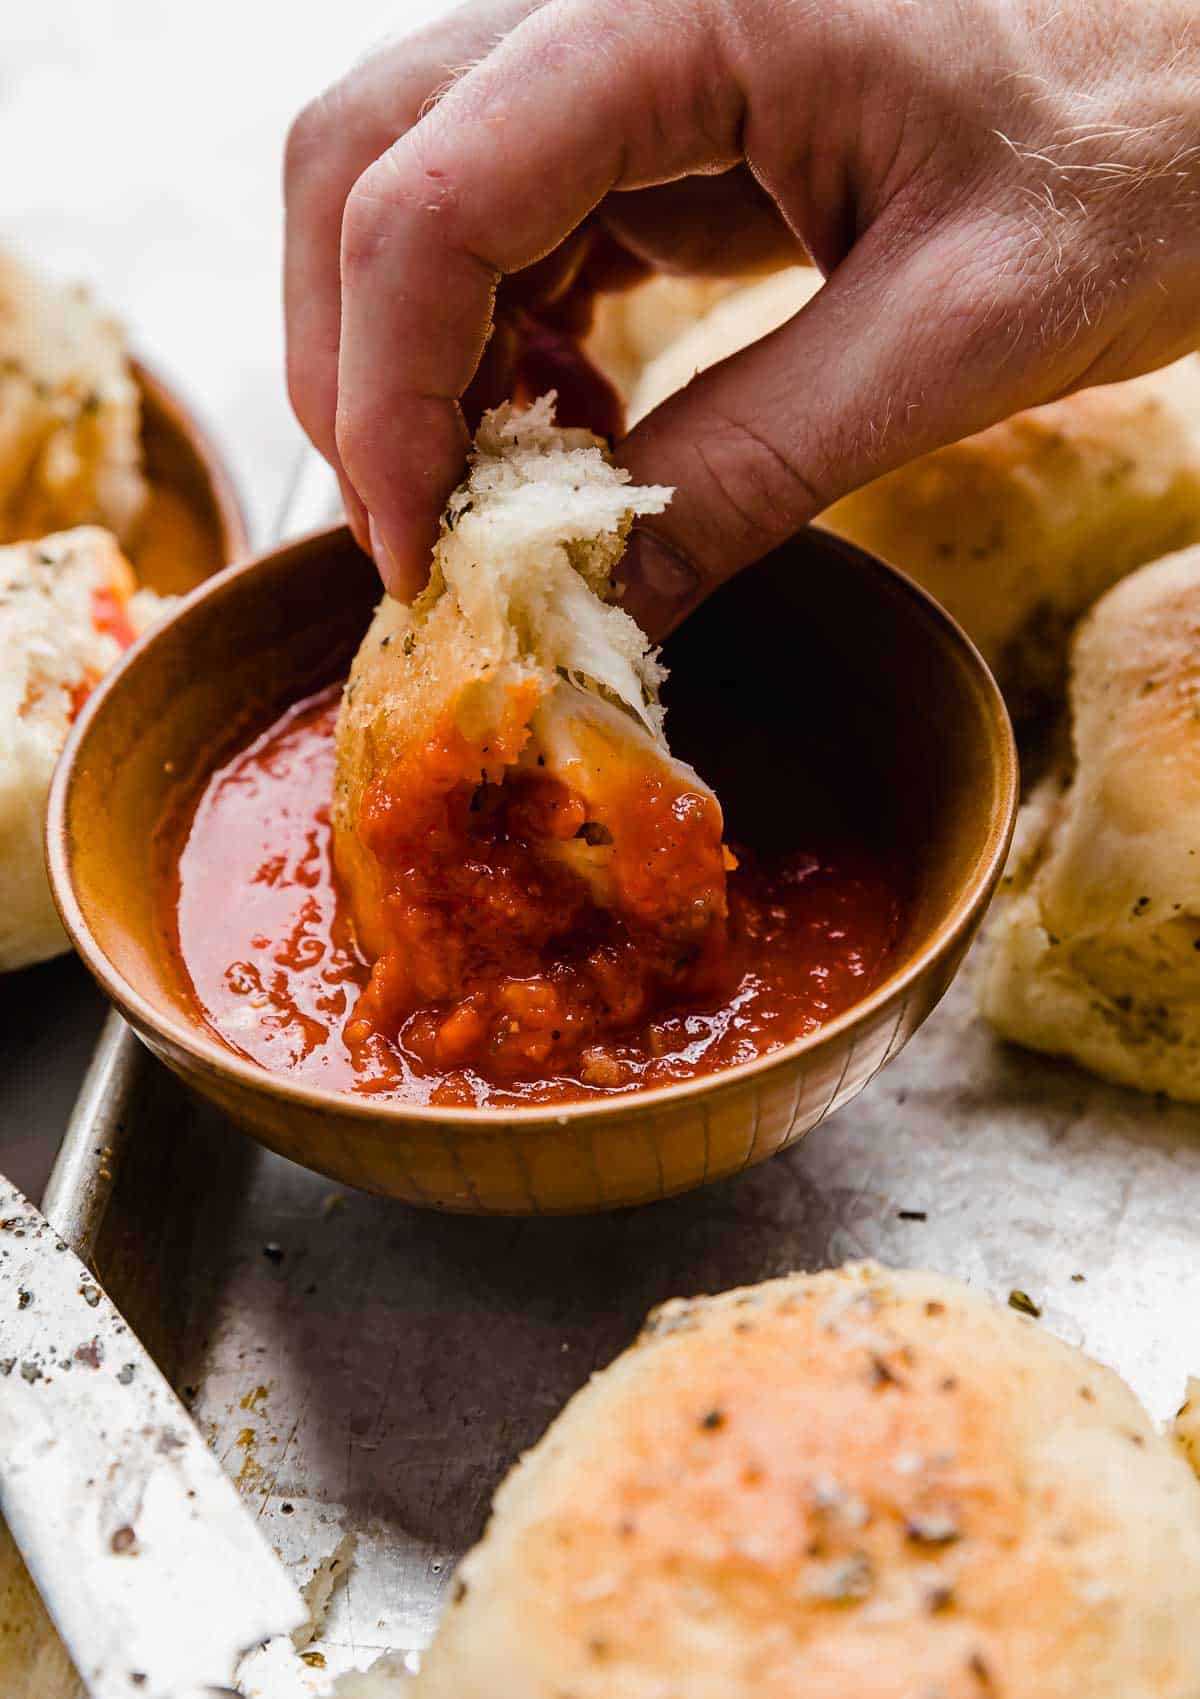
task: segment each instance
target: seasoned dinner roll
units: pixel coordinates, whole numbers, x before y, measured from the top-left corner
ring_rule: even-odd
[[[1023,1317],[941,1276],[861,1264],[665,1306],[653,1314],[639,1342],[583,1389],[499,1489],[486,1536],[462,1563],[451,1603],[413,1689],[420,1699],[664,1699],[988,1699],[1195,1699],[1200,1692],[1200,1484],[1121,1379]]]
[[[1198,546],[1145,567],[1108,592],[1079,629],[1072,650],[1071,702],[1073,769],[1046,779],[1023,810],[1012,860],[988,928],[981,984],[983,1011],[1003,1034],[1033,1047],[1069,1057],[1120,1083],[1200,1102],[1200,551]]]
[[[1200,357],[1193,355],[1164,370],[1121,384],[1086,391],[1031,411],[916,461],[837,503],[822,518],[823,525],[898,564],[934,594],[975,640],[1018,714],[1036,709],[1061,686],[1069,627],[1109,586],[1143,563],[1200,539]]]
[[[427,588],[410,607],[385,596],[353,664],[339,720],[334,820],[350,880],[357,880],[361,846],[355,830],[373,778],[407,751],[435,734],[449,712],[472,744],[500,737],[499,762],[480,762],[502,774],[525,746],[530,716],[546,699],[565,700],[581,710],[618,704],[622,722],[659,744],[663,733],[658,691],[664,673],[642,631],[614,602],[612,577],[634,514],[662,512],[672,492],[660,487],[637,488],[607,460],[600,440],[585,430],[560,430],[554,425],[553,395],[524,410],[507,404],[485,415],[472,450],[469,475],[449,501]]]
[[[469,999],[436,1038],[439,1061],[481,1042],[483,1011],[470,1000],[481,981],[534,976],[540,949],[578,929],[584,901],[620,915],[683,972],[726,912],[721,810],[707,785],[666,749],[657,690],[664,672],[636,622],[615,603],[612,576],[633,514],[662,511],[669,490],[632,487],[588,432],[556,429],[551,396],[526,411],[505,406],[484,417],[468,477],[449,503],[427,588],[411,607],[384,598],[355,661],[339,716],[333,821],[336,864],[351,900],[358,939],[376,965],[360,1013],[367,1026],[392,1036],[404,1014],[451,999]],[[506,990],[498,1020],[517,1048],[544,1025],[548,1042],[568,1044],[553,985]],[[480,878],[470,845],[503,814],[502,857],[518,842],[521,854]],[[351,1044],[366,1034],[352,1023]]]
[[[102,524],[127,543],[144,505],[147,491],[142,471],[139,393],[127,363],[123,337],[115,322],[99,312],[83,289],[54,286],[9,254],[0,250],[0,542],[34,537],[81,524]]]
[[[149,591],[136,591],[132,573],[111,534],[97,528],[82,528],[32,542],[0,547],[0,787],[0,972],[51,957],[67,947],[46,880],[42,841],[45,804],[53,768],[72,721],[87,692],[131,640],[155,618],[164,604]]]

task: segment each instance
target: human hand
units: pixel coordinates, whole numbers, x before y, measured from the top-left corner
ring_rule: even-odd
[[[598,252],[618,284],[647,268],[729,273],[808,250],[830,281],[790,323],[699,378],[648,416],[617,449],[637,481],[675,484],[676,500],[630,550],[628,604],[659,637],[720,580],[765,552],[841,495],[915,456],[1073,389],[1132,376],[1180,355],[1200,337],[1200,45],[1193,0],[846,0],[841,6],[749,0],[481,0],[370,60],[302,114],[288,139],[286,291],[290,390],[301,422],[338,471],[351,521],[394,593],[409,597],[423,582],[442,504],[461,474],[466,435],[461,400],[494,384],[506,360],[492,317],[528,311],[535,321],[587,293]]]

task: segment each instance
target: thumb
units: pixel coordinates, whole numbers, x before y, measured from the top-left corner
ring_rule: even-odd
[[[634,533],[622,569],[626,607],[658,641],[721,582],[789,537],[840,496],[915,457],[1070,387],[1072,371],[1087,366],[1087,350],[1074,349],[1078,368],[1048,354],[1044,339],[1021,334],[1033,289],[1028,278],[1008,282],[995,248],[973,228],[959,237],[941,236],[895,259],[869,234],[796,317],[748,348],[704,372],[647,416],[617,449],[635,480],[676,486],[668,511]]]

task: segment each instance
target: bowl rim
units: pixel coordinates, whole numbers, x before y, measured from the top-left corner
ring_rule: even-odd
[[[186,595],[168,617],[137,640],[91,693],[72,727],[55,769],[48,799],[45,836],[46,860],[54,901],[72,944],[102,989],[135,1028],[184,1053],[204,1074],[227,1077],[240,1088],[301,1107],[365,1122],[426,1123],[484,1136],[506,1130],[670,1111],[698,1096],[710,1095],[785,1068],[851,1034],[852,1030],[905,995],[936,963],[953,952],[964,934],[973,927],[1002,872],[1015,826],[1019,787],[1018,755],[1011,720],[997,684],[975,644],[931,594],[893,564],[822,529],[822,541],[891,577],[959,653],[976,680],[992,732],[993,798],[985,842],[969,878],[922,948],[851,1006],[810,1033],[748,1061],[665,1085],[564,1102],[503,1107],[451,1107],[356,1095],[272,1071],[221,1041],[200,1015],[188,1025],[147,999],[112,963],[91,932],[75,892],[68,822],[78,756],[110,695],[121,689],[126,675],[160,635],[206,600],[223,598],[243,578],[293,552],[323,548],[349,535],[344,524],[314,530],[226,566]]]
[[[223,560],[221,570],[243,562],[249,555],[251,547],[250,525],[244,495],[210,427],[191,401],[155,364],[136,354],[130,354],[128,363],[142,399],[148,399],[173,429],[186,438],[204,471],[218,523]]]

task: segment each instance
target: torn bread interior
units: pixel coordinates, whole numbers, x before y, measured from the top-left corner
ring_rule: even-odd
[[[396,1040],[441,1068],[480,1064],[515,1077],[578,1061],[585,1080],[603,1086],[604,1060],[590,1048],[607,1033],[627,1028],[664,997],[693,998],[715,983],[725,934],[727,855],[718,800],[691,767],[670,755],[658,695],[664,672],[647,638],[620,605],[613,575],[634,516],[662,512],[671,492],[631,486],[590,432],[557,429],[550,395],[523,411],[506,405],[485,416],[465,481],[448,502],[428,587],[410,607],[385,598],[354,662],[339,719],[333,820],[336,863],[373,975],[346,1033],[351,1046]]]

